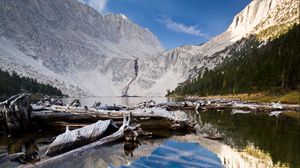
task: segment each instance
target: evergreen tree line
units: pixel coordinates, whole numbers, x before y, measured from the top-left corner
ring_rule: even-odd
[[[280,36],[280,37],[269,42],[265,46],[258,47],[259,43],[257,42],[252,49],[246,52],[242,51],[231,57],[227,58],[213,70],[206,70],[202,77],[200,74],[199,77],[193,80],[187,81],[168,94],[187,95],[201,95],[199,96],[226,94],[249,93],[265,91],[274,92],[295,90],[300,88],[300,25],[295,25],[285,34]]]
[[[35,80],[27,77],[22,77],[18,76],[15,72],[10,75],[9,73],[0,69],[0,97],[5,98],[21,92],[38,93],[46,95],[61,96],[62,96],[62,92],[58,89],[49,85],[50,84],[43,84],[39,83]]]

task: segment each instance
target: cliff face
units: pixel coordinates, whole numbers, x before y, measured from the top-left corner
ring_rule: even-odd
[[[122,90],[133,77],[135,73],[134,60],[138,58],[138,75],[129,90],[129,95],[164,95],[167,89],[174,89],[179,83],[192,78],[199,72],[204,72],[205,69],[212,69],[226,57],[230,57],[231,51],[246,48],[243,43],[234,44],[239,40],[252,34],[259,34],[264,31],[269,30],[261,35],[263,40],[273,34],[274,26],[283,25],[290,25],[294,23],[299,23],[299,13],[300,4],[299,0],[254,0],[243,10],[235,16],[232,23],[226,31],[218,36],[199,46],[192,45],[182,46],[165,52],[157,38],[147,29],[142,28],[128,20],[125,16],[116,14],[102,15],[90,7],[75,0],[1,0],[0,5],[0,68],[4,70],[15,71],[20,75],[36,78],[39,82],[48,83],[61,89],[66,94],[73,96],[91,95],[100,96],[119,96]],[[271,32],[269,27],[273,27]]]
[[[143,78],[140,80],[152,81],[152,85],[149,88],[149,93],[153,93],[162,95],[166,93],[166,90],[175,88],[180,83],[195,76],[198,72],[203,73],[207,69],[212,69],[226,57],[230,57],[232,52],[233,53],[239,50],[248,49],[244,47],[252,47],[240,40],[243,38],[248,38],[252,35],[259,36],[260,40],[265,40],[282,32],[295,23],[300,24],[300,1],[296,0],[254,0],[234,17],[233,21],[226,31],[203,44],[199,46],[191,45],[183,46],[169,50],[161,54],[161,56],[153,60],[153,64],[148,65],[147,70],[151,75],[147,75],[147,79]]]
[[[142,28],[128,20],[125,16],[117,14],[101,15],[96,11],[90,7],[75,0],[51,0],[47,1],[41,0],[4,0],[0,2],[0,36],[2,39],[2,43],[6,43],[11,46],[10,49],[2,46],[1,69],[13,70],[24,76],[30,76],[38,79],[42,82],[50,83],[61,88],[70,94],[70,91],[65,90],[70,86],[62,87],[63,83],[71,83],[88,94],[102,95],[102,90],[115,90],[113,86],[125,82],[129,79],[131,74],[127,72],[131,70],[127,64],[133,62],[135,58],[149,58],[158,53],[164,50],[157,38],[147,29]],[[54,80],[46,80],[42,78],[50,78],[57,79],[58,83]],[[11,56],[17,52],[20,52],[17,57]],[[30,73],[30,71],[36,71],[36,74]],[[7,57],[13,57],[13,59],[7,59]],[[12,66],[17,62],[18,66]],[[9,52],[9,54],[2,54],[5,52]]]

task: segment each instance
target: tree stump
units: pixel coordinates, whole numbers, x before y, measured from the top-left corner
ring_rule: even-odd
[[[31,110],[30,104],[28,100],[29,95],[31,94],[24,93],[23,94],[15,95],[5,101],[0,103],[0,122],[2,126],[6,131],[7,135],[12,135],[19,131],[21,131],[29,129],[31,122]]]

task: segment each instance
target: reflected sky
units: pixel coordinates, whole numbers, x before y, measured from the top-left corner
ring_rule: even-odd
[[[171,168],[190,168],[197,167],[216,168],[223,167],[221,161],[216,154],[213,153],[200,145],[196,143],[192,143],[180,142],[172,140],[167,140],[161,145],[155,149],[153,151],[149,156],[142,157],[137,160],[133,161],[130,165],[126,166],[121,166],[121,168],[142,168],[149,167],[154,168],[158,167]]]
[[[187,118],[193,121],[197,121],[197,134],[182,135],[173,137],[171,134],[162,139],[149,139],[143,140],[138,144],[129,144],[117,142],[113,144],[104,145],[87,151],[80,155],[72,155],[49,163],[42,167],[70,167],[74,168],[79,167],[183,167],[211,167],[221,166],[220,163],[234,167],[279,167],[283,166],[292,167],[300,167],[300,112],[284,112],[277,117],[268,115],[268,113],[256,112],[244,113],[228,111],[209,111],[197,113],[193,111],[186,111]],[[58,134],[58,132],[52,133],[42,129],[31,135],[21,137],[17,139],[6,138],[4,134],[0,136],[0,154],[13,153],[22,151],[20,147],[33,146],[43,147],[45,143],[49,141],[49,138]],[[98,100],[107,104],[113,104],[113,103],[126,105],[132,103],[150,100],[154,100],[158,103],[168,101],[166,98],[129,98],[101,97],[99,98],[85,98],[81,100],[83,105],[91,105]],[[224,141],[214,141],[202,138],[202,134],[209,134],[219,133],[224,137]],[[12,162],[0,159],[0,167],[16,167],[16,162]],[[73,99],[65,100],[63,101],[72,101]]]
[[[300,112],[283,112],[278,118],[274,116],[269,116],[268,113],[257,112],[234,114],[230,111],[208,111],[197,114],[193,112],[188,112],[189,118],[197,121],[199,125],[198,129],[199,132],[208,134],[212,132],[215,133],[217,132],[223,135],[226,139],[221,144],[227,145],[226,150],[230,147],[234,150],[252,155],[258,159],[262,156],[267,156],[271,165],[280,164],[288,165],[288,167],[300,167]],[[257,161],[257,163],[262,161],[262,159]],[[223,150],[224,157],[226,155]]]

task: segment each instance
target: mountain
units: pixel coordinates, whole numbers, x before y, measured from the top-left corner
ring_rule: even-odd
[[[226,31],[203,44],[199,46],[193,45],[188,45],[169,50],[163,53],[155,59],[148,65],[145,71],[146,77],[141,77],[140,81],[148,81],[149,94],[154,93],[160,95],[164,95],[167,90],[172,90],[181,83],[188,79],[192,79],[196,76],[204,73],[206,69],[212,69],[226,58],[231,56],[232,50],[241,50],[245,49],[244,45],[249,46],[244,42],[238,42],[243,38],[248,38],[252,35],[259,36],[261,41],[266,41],[273,36],[278,36],[281,34],[286,32],[295,23],[300,24],[300,1],[296,0],[288,0],[284,1],[280,0],[254,0],[249,4],[243,10],[234,17],[233,21]]]
[[[272,93],[272,95],[280,93],[285,93],[289,91],[300,89],[300,40],[300,24],[295,25],[286,33],[281,35],[277,38],[273,39],[262,45],[262,42],[258,41],[255,36],[240,40],[239,43],[243,43],[243,49],[237,50],[232,49],[230,52],[231,57],[227,57],[223,62],[216,66],[213,70],[205,71],[203,75],[199,75],[198,78],[186,81],[185,83],[177,87],[173,93],[179,95],[199,95],[203,96],[210,95],[233,94],[240,93],[250,93],[265,92]]]
[[[44,83],[48,83],[61,89],[64,93],[72,96],[81,95],[120,95],[120,91],[116,89],[118,85],[125,84],[127,78],[131,78],[127,68],[133,64],[136,58],[149,58],[158,53],[163,51],[163,48],[158,40],[148,29],[142,28],[130,21],[123,15],[115,14],[101,15],[92,8],[75,0],[26,0],[22,1],[16,0],[4,0],[0,2],[0,51],[1,49],[0,65],[1,69],[16,72],[22,76],[27,76],[35,78],[39,81]]]
[[[232,50],[242,50],[246,44],[238,41],[244,38],[248,38],[253,34],[259,37],[263,41],[286,32],[294,23],[299,23],[299,13],[300,2],[296,0],[254,0],[239,13],[234,18],[232,23],[225,32],[213,38],[200,46],[188,45],[165,51],[157,39],[149,30],[140,27],[132,22],[123,15],[115,14],[102,15],[90,7],[75,0],[51,0],[47,1],[41,0],[1,0],[0,5],[0,68],[11,72],[14,71],[23,76],[33,77],[40,82],[49,84],[62,90],[65,95],[76,96],[92,95],[97,96],[120,96],[123,88],[134,79],[129,88],[129,95],[165,95],[167,90],[173,89],[180,83],[203,74],[206,69],[212,69],[226,58],[231,56]]]

